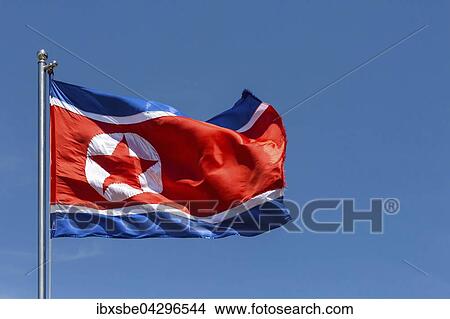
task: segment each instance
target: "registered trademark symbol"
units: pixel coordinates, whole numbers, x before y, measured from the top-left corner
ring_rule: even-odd
[[[385,212],[391,214],[395,214],[399,212],[400,208],[400,203],[399,199],[393,198],[389,198],[384,200],[384,208]]]

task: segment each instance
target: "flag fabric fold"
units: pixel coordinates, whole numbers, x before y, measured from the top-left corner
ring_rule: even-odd
[[[232,235],[253,236],[281,226],[290,220],[290,215],[283,203],[286,134],[280,117],[272,106],[261,101],[246,90],[232,108],[206,121],[195,120],[184,115],[174,108],[161,103],[103,93],[92,89],[52,80],[50,86],[51,188],[50,192],[52,237],[85,237],[89,236],[123,238],[178,237],[220,238]]]

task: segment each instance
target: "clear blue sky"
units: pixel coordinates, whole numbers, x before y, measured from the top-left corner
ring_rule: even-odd
[[[368,208],[370,197],[398,197],[402,204],[400,213],[385,219],[384,235],[370,235],[367,224],[358,225],[354,235],[305,233],[291,234],[278,230],[253,238],[230,238],[215,240],[150,239],[144,240],[54,239],[53,297],[243,297],[450,297],[450,213],[448,205],[450,190],[450,41],[449,2],[439,1],[178,1],[71,1],[64,4],[54,1],[0,1],[0,22],[2,69],[0,77],[2,149],[0,159],[0,297],[36,297],[36,273],[25,274],[36,265],[36,178],[37,158],[36,51],[44,47],[61,64],[56,71],[57,79],[124,95],[133,95],[129,91],[25,27],[30,25],[146,97],[172,105],[195,118],[206,119],[230,107],[246,87],[282,112],[424,25],[428,27],[306,102],[284,118],[289,140],[286,168],[288,186],[287,197],[303,204],[314,198],[333,197],[355,197],[360,208]],[[424,273],[407,264],[404,260],[420,268]]]

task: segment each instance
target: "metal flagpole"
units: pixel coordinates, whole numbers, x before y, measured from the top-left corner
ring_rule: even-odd
[[[45,225],[48,225],[48,230],[47,232],[49,240],[48,241],[48,278],[47,282],[48,286],[47,293],[47,298],[51,299],[52,297],[52,262],[53,264],[52,255],[52,248],[51,231],[50,218],[48,218],[49,220],[47,224]],[[57,62],[53,61],[46,66],[46,69],[49,76],[49,81],[51,81],[53,75],[53,71],[56,66],[57,66]],[[50,216],[49,214],[48,217]]]
[[[39,107],[38,116],[39,120],[38,131],[38,299],[47,299],[47,271],[46,256],[47,252],[46,248],[47,244],[46,223],[46,200],[45,191],[46,185],[45,181],[46,173],[46,137],[45,133],[46,129],[45,113],[46,101],[46,73],[45,69],[48,56],[46,52],[42,49],[37,53],[38,63],[38,101]]]
[[[46,124],[47,96],[46,92],[47,72],[52,74],[53,68],[57,66],[56,60],[48,64],[46,63],[48,56],[45,50],[41,49],[37,54],[38,64],[38,104],[39,108],[38,115],[39,122],[38,127],[38,299],[44,299],[48,298],[48,290],[47,251],[49,235],[47,231],[49,229],[48,224],[47,212],[48,208],[46,192],[47,182],[46,184],[47,176],[46,147],[47,143],[46,132],[47,129]]]

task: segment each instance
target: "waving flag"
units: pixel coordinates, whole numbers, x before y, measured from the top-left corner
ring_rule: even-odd
[[[52,237],[83,237],[90,236],[124,238],[169,237],[192,237],[217,238],[233,235],[253,236],[280,226],[289,221],[290,216],[283,204],[284,168],[286,137],[281,120],[272,106],[262,102],[249,92],[244,91],[240,100],[230,109],[206,122],[187,117],[172,107],[160,103],[102,93],[95,90],[52,80],[50,85],[51,123],[51,211]]]

